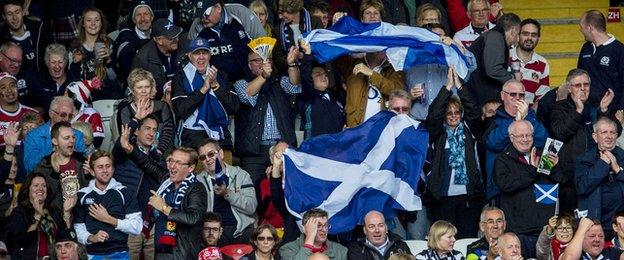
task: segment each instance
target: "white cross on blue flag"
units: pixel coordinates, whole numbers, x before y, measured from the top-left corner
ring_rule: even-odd
[[[305,211],[314,208],[320,208],[329,212],[330,233],[339,233],[351,230],[356,224],[361,223],[365,214],[372,209],[383,212],[387,219],[394,216],[394,209],[414,211],[422,208],[421,200],[416,193],[416,188],[426,155],[428,142],[428,132],[419,127],[419,122],[405,115],[398,115],[384,110],[357,127],[349,129],[337,134],[319,136],[305,141],[298,150],[288,149],[284,155],[284,192],[288,209],[296,217],[300,219]]]
[[[534,184],[534,192],[537,204],[538,203],[549,204],[553,204],[557,202],[558,200],[558,190],[559,184]]]

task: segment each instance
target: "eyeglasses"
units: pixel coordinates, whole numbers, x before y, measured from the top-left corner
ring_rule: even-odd
[[[574,229],[570,226],[566,227],[557,227],[556,230],[558,232],[572,232],[573,230]]]
[[[259,236],[255,239],[262,242],[266,240],[266,241],[271,242],[272,242],[276,239],[275,238],[271,236],[272,237],[265,237]]]
[[[523,92],[512,92],[504,91],[503,89],[503,92],[514,98],[523,98],[527,95]]]
[[[203,161],[209,158],[214,158],[216,154],[217,154],[219,150],[213,150],[211,151],[210,151],[205,154],[203,154],[198,157],[199,159],[199,160]]]
[[[394,108],[390,108],[394,111],[398,113],[404,112],[408,112],[410,111],[410,107],[392,107]]]
[[[219,227],[205,227],[204,226],[203,231],[210,233],[212,232],[213,233],[217,233],[222,229]]]
[[[7,56],[4,52],[0,52],[2,55],[3,56],[6,58],[12,63],[16,65],[20,65],[22,64],[22,60],[18,59],[15,59]]]
[[[331,227],[332,226],[328,223],[324,224],[320,224],[320,222],[317,226],[318,229],[330,229]]]
[[[586,83],[582,83],[570,84],[570,86],[572,86],[574,88],[578,89],[582,88],[586,89],[590,87],[590,83],[588,82],[584,82]]]
[[[178,165],[185,165],[187,166],[191,164],[187,162],[185,163],[183,162],[178,160],[174,160],[170,158],[166,160],[167,165],[168,164],[175,165],[173,164]]]
[[[70,119],[73,118],[73,113],[61,112],[57,112],[59,111],[52,110],[52,112],[56,114],[60,117],[64,119],[66,118]]]
[[[504,219],[500,219],[492,220],[494,219],[489,219],[486,221],[482,221],[482,223],[486,223],[488,225],[499,225],[505,223],[505,220]]]

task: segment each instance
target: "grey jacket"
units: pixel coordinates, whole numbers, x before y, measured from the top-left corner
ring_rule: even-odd
[[[225,4],[224,6],[228,13],[231,14],[233,19],[237,19],[242,25],[245,29],[245,31],[251,39],[253,39],[261,37],[266,36],[266,33],[258,18],[255,13],[248,8],[240,4]],[[188,39],[191,40],[195,39],[198,35],[204,28],[203,24],[201,22],[200,18],[195,18],[192,24],[188,33]]]
[[[249,174],[240,167],[229,165],[226,164],[225,173],[230,179],[229,191],[227,197],[224,198],[231,204],[232,212],[237,221],[237,226],[233,236],[237,237],[241,235],[243,230],[249,226],[254,224],[255,222],[254,214],[258,203],[256,197],[254,186]],[[198,180],[203,184],[207,191],[207,211],[212,211],[214,206],[214,196],[213,187],[210,175],[205,171],[203,171],[197,175]]]
[[[303,247],[305,239],[305,235],[302,234],[297,240],[288,243],[282,246],[279,250],[280,257],[284,260],[307,260],[312,253],[309,249]],[[325,253],[330,259],[335,260],[347,260],[347,248],[335,242],[327,240],[327,251],[323,253]]]

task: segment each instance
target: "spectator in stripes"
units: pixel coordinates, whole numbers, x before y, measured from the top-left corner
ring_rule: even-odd
[[[464,259],[463,255],[460,251],[454,250],[455,236],[457,229],[449,222],[442,220],[435,222],[429,229],[427,245],[429,247],[416,255],[416,260],[443,260]]]

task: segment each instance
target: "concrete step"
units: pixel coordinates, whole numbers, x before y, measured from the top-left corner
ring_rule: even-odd
[[[550,67],[550,86],[558,86],[564,82],[567,74],[571,69],[576,68],[578,56],[578,53],[575,54],[569,53],[568,56],[554,57],[546,57],[549,63]]]
[[[548,8],[544,8],[538,5],[533,8],[528,7],[524,7],[520,9],[508,8],[506,7],[504,8],[505,12],[511,12],[517,14],[521,19],[528,18],[538,19],[557,18],[579,18],[585,11],[593,9],[597,9],[605,13],[607,12],[608,8],[604,7],[595,6],[591,7],[568,7]]]
[[[544,55],[552,53],[569,52],[579,52],[583,43],[584,42],[569,42],[565,43],[555,42],[544,42],[540,40],[536,49],[536,52],[544,56]]]

